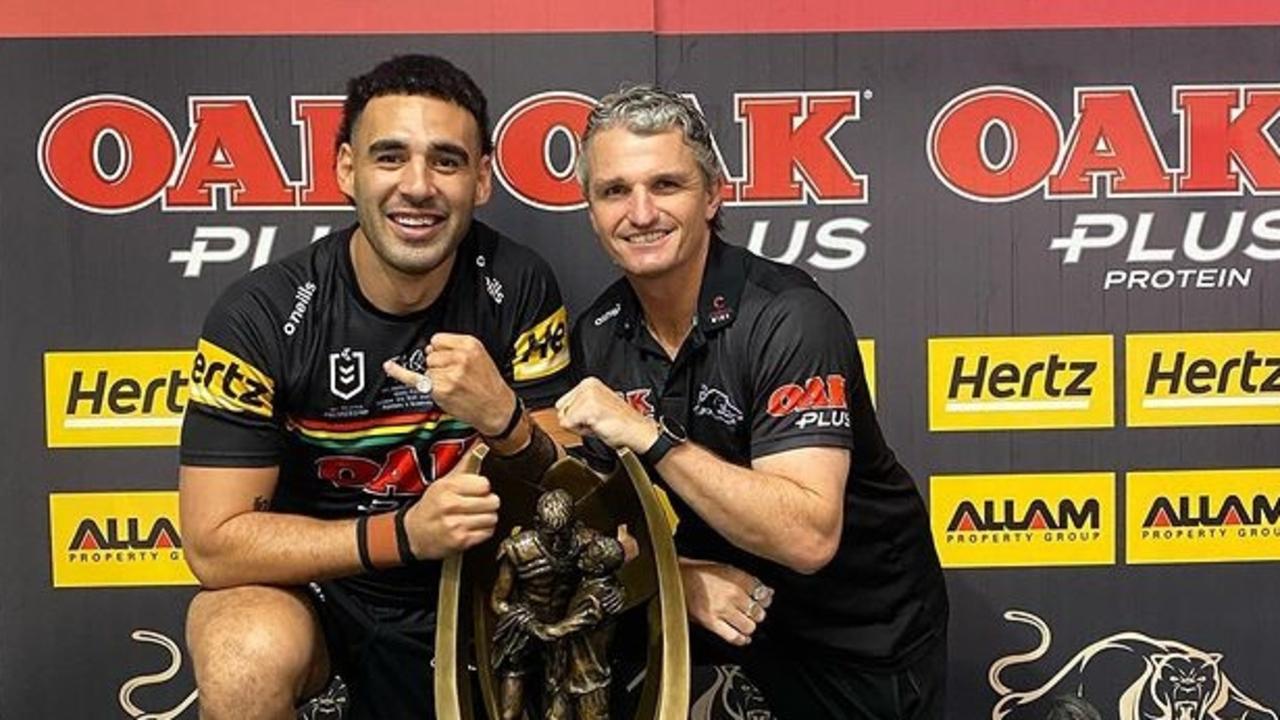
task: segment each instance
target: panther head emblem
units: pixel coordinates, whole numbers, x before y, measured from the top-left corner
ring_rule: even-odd
[[[1152,678],[1148,686],[1151,701],[1162,711],[1160,717],[1172,720],[1205,720],[1209,707],[1209,701],[1218,695],[1220,683],[1219,662],[1222,656],[1217,653],[1179,653],[1175,654],[1156,654],[1149,657],[1152,667]]]

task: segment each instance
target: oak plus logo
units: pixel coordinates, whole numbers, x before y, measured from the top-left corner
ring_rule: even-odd
[[[1102,335],[934,338],[928,340],[929,372],[929,424],[932,431],[1015,430],[1022,429],[1110,427],[1114,425],[1113,358],[1112,337]]]
[[[49,499],[51,550],[54,587],[150,586],[155,585],[186,585],[196,583],[184,559],[178,525],[178,501],[176,491],[148,492],[54,493]]]
[[[177,443],[189,390],[192,353],[188,351],[51,352],[44,354],[45,406],[47,445],[52,448],[126,446],[173,446]]]
[[[929,484],[931,527],[943,567],[1003,567],[1085,565],[1109,565],[1115,562],[1115,479],[1112,473],[1068,473],[1064,474],[944,475],[932,476]]]
[[[1136,334],[1126,336],[1127,424],[1138,427],[1267,424],[1280,424],[1280,332],[1228,332],[1224,333]]]
[[[1204,198],[1280,195],[1280,148],[1275,141],[1275,123],[1280,114],[1280,85],[1230,83],[1209,85],[1176,85],[1158,100],[1144,102],[1133,85],[1075,87],[1073,109],[1061,119],[1043,98],[1021,88],[985,85],[957,95],[934,116],[925,152],[936,177],[955,194],[980,203],[1006,203],[1039,194],[1047,201],[1074,201],[1063,209],[1071,230],[1048,240],[1048,249],[1060,253],[1064,269],[1096,256],[1111,265],[1101,275],[1103,290],[1223,289],[1249,287],[1256,264],[1280,261],[1280,209],[1244,205],[1230,210],[1204,211]],[[1176,154],[1166,154],[1157,140],[1147,108],[1162,105],[1176,118],[1181,140]],[[1214,203],[1208,206],[1223,208],[1242,203]],[[1092,199],[1095,208],[1079,208]]]
[[[1280,560],[1280,468],[1131,472],[1126,476],[1127,540],[1127,563],[1137,564],[1227,562]]]

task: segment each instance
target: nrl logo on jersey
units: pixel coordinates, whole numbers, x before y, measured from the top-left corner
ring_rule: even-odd
[[[329,353],[329,359],[330,381],[329,386],[332,393],[343,400],[351,400],[365,388],[365,375],[364,352],[352,350],[348,347],[344,347],[340,352]]]

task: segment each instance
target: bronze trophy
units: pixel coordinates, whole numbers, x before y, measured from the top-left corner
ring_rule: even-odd
[[[437,718],[453,720],[603,720],[610,717],[610,695],[617,690],[610,672],[611,637],[617,620],[645,623],[647,662],[634,720],[683,720],[688,716],[690,663],[688,627],[669,513],[636,457],[625,450],[613,475],[603,479],[575,457],[559,460],[541,477],[497,486],[503,502],[495,538],[444,561],[438,607],[434,685]],[[462,460],[483,473],[483,445]],[[625,563],[623,541],[633,539],[640,552]]]

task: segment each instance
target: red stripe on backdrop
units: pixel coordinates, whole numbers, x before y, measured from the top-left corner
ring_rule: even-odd
[[[656,0],[657,31],[662,34],[730,34],[806,32],[1016,29],[1049,28],[1267,25],[1280,23],[1280,2],[1269,0],[754,0],[738,3],[716,3],[685,0]]]
[[[1280,24],[1280,2],[1269,0],[915,0],[741,0],[737,2],[684,0],[482,0],[443,2],[433,0],[122,0],[106,3],[97,0],[7,0],[0,3],[0,37],[244,35],[613,32],[658,32],[662,34],[699,34],[1105,27],[1154,27]]]
[[[287,0],[112,0],[0,0],[0,37],[260,35],[417,34],[605,32],[652,32],[654,24],[652,1],[544,0]]]

